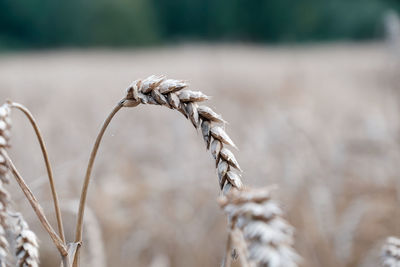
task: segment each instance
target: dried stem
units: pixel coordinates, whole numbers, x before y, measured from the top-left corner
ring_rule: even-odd
[[[85,178],[82,189],[80,199],[78,216],[77,220],[75,238],[75,242],[82,242],[83,220],[85,208],[85,205],[87,194],[89,184],[92,170],[93,166],[97,153],[100,144],[103,136],[106,130],[112,119],[115,115],[123,106],[125,98],[117,104],[108,116],[104,122],[100,131],[97,137],[91,153],[86,172]],[[77,259],[79,256],[79,247],[77,248],[74,266],[77,266]]]
[[[21,176],[18,172],[15,166],[10,158],[7,153],[6,149],[1,148],[0,150],[2,154],[5,158],[17,182],[21,188],[26,197],[30,203],[33,209],[40,221],[43,226],[50,236],[50,237],[62,256],[64,257],[68,254],[66,246],[59,236],[57,234],[48,221],[44,213],[42,208],[30,189]]]
[[[12,107],[18,109],[24,113],[29,120],[35,132],[40,145],[41,150],[43,155],[49,180],[56,216],[59,234],[59,235],[64,244],[65,242],[65,238],[63,225],[62,220],[61,212],[59,207],[59,203],[56,188],[55,190],[55,185],[52,171],[46,147],[39,128],[33,116],[29,110],[24,106],[18,103],[13,102],[9,105]]]

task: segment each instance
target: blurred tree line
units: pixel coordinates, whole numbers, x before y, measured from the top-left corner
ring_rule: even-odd
[[[197,41],[214,41],[281,42],[316,41],[322,40],[345,39],[357,40],[377,38],[382,34],[382,23],[384,14],[390,9],[400,10],[400,0],[66,0],[0,0],[0,48],[40,48],[70,46],[126,46],[151,45],[182,40]]]

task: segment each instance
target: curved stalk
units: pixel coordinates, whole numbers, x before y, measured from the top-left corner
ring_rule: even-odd
[[[100,144],[103,136],[106,130],[112,119],[115,115],[123,106],[125,98],[117,104],[108,116],[104,122],[100,131],[97,137],[91,153],[87,168],[85,177],[81,193],[78,216],[77,220],[75,238],[75,242],[82,242],[83,218],[85,209],[85,205],[87,194],[89,184],[92,170],[93,166],[97,153]]]
[[[112,119],[118,111],[122,108],[124,103],[126,99],[124,98],[115,106],[104,122],[100,131],[98,134],[90,156],[88,164],[82,189],[80,198],[78,215],[77,219],[75,237],[75,243],[82,243],[83,224],[83,220],[88,189],[89,184],[93,166],[97,153],[99,147],[103,136],[106,130]],[[79,265],[80,245],[76,249],[75,256],[73,260],[73,266],[78,267]]]
[[[56,191],[55,186],[53,175],[46,147],[42,136],[39,128],[33,116],[29,110],[24,106],[18,103],[13,102],[9,105],[12,107],[18,109],[24,113],[29,120],[34,130],[40,145],[43,156],[45,163],[49,181],[56,215],[57,223],[58,227],[59,235],[65,245],[65,238],[63,225],[61,213],[59,206],[58,196]]]
[[[57,222],[59,233],[61,239],[65,244],[65,238],[62,220],[61,212],[59,206],[58,196],[56,191],[55,186],[53,175],[46,147],[42,136],[39,128],[33,116],[29,110],[21,104],[13,102],[11,103],[11,107],[18,109],[24,113],[29,120],[31,124],[34,129],[36,135],[39,142],[45,163],[48,176],[53,199]]]
[[[48,221],[43,211],[43,209],[22,177],[17,170],[15,166],[10,158],[7,153],[5,149],[1,149],[1,153],[5,158],[9,167],[15,178],[32,207],[42,225],[48,233],[50,237],[62,256],[63,257],[67,256],[68,252],[65,244],[57,234]]]

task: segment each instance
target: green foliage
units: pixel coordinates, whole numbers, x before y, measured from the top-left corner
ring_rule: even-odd
[[[204,40],[215,41],[234,40],[254,42],[289,42],[340,39],[368,39],[378,37],[382,31],[380,27],[383,15],[389,9],[399,9],[400,0],[70,0],[66,1],[56,0],[0,0],[0,48],[41,48],[65,46],[123,46],[146,45],[179,40]]]

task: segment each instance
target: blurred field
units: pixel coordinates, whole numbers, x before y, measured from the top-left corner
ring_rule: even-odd
[[[45,137],[53,164],[60,196],[65,205],[64,214],[71,241],[75,219],[70,209],[78,198],[89,153],[100,125],[112,107],[124,95],[124,89],[135,79],[154,74],[165,74],[169,77],[188,80],[193,88],[213,96],[209,104],[228,121],[227,131],[240,149],[237,158],[244,170],[244,182],[253,185],[279,184],[277,195],[281,200],[288,219],[296,228],[296,248],[304,258],[303,266],[376,266],[381,242],[387,235],[400,235],[399,219],[400,179],[400,120],[399,115],[400,93],[398,58],[385,44],[339,44],[299,47],[227,46],[182,46],[152,50],[119,51],[103,50],[58,51],[0,55],[0,101],[11,100],[26,104],[35,115]],[[94,215],[88,225],[87,246],[103,249],[105,254],[95,256],[90,248],[86,250],[86,259],[106,257],[108,266],[149,266],[153,267],[184,266],[218,266],[222,258],[226,236],[225,219],[216,202],[219,193],[212,160],[204,148],[202,141],[182,115],[161,107],[142,106],[119,113],[106,134],[95,166],[94,177],[89,194],[89,205]],[[14,112],[12,157],[51,217],[52,207],[39,147],[27,122],[20,113]],[[57,253],[18,188],[12,184],[13,198],[41,238],[41,260],[44,266],[57,266]],[[88,266],[100,266],[84,259]],[[97,222],[102,232],[100,237],[96,227]]]

